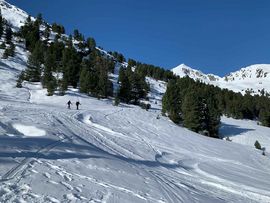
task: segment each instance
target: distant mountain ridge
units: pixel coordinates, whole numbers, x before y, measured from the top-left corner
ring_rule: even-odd
[[[195,80],[201,81],[201,82],[218,86],[222,88],[226,88],[236,92],[241,92],[243,95],[247,90],[252,94],[260,94],[264,89],[264,92],[270,92],[270,64],[257,64],[245,67],[237,71],[230,73],[224,77],[220,77],[216,75],[212,74],[205,74],[198,70],[192,68],[184,64],[182,64],[170,70],[179,77],[183,77],[187,76]]]
[[[193,79],[195,80],[199,80],[206,83],[213,81],[216,81],[221,79],[220,77],[213,74],[205,74],[199,70],[194,69],[184,64],[182,64],[176,67],[171,70],[174,74],[180,77],[183,77],[188,76]]]

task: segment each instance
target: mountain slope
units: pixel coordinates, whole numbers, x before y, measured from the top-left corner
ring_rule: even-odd
[[[214,81],[218,81],[222,79],[218,76],[211,74],[205,74],[198,70],[192,68],[184,64],[182,64],[170,70],[174,73],[174,74],[182,78],[183,77],[187,76],[195,80],[199,80],[200,81],[208,84],[209,83],[213,82]]]
[[[174,124],[166,117],[156,118],[160,113],[159,101],[156,107],[147,111],[132,105],[122,104],[117,107],[112,105],[112,101],[107,99],[99,100],[79,93],[77,89],[69,88],[65,96],[46,96],[46,90],[42,88],[41,84],[25,82],[24,87],[20,89],[15,88],[17,75],[26,65],[28,54],[21,44],[17,43],[15,57],[4,60],[0,62],[0,169],[0,202],[149,202],[153,203],[192,202],[270,202],[270,165],[269,156],[263,157],[260,152],[251,147],[202,136]],[[151,99],[160,101],[166,87],[166,83],[147,78],[151,85]],[[68,110],[65,103],[69,100],[73,102],[79,101],[82,105],[79,111],[72,109]],[[12,6],[9,12],[10,16],[14,10]],[[258,133],[256,128],[251,132]]]
[[[10,4],[7,2],[3,0],[0,0],[0,6],[1,12],[4,17],[8,22],[8,23],[12,25],[12,27],[14,30],[18,30],[24,23],[26,19],[28,16],[28,14],[24,11],[20,9],[15,6]]]
[[[183,64],[177,67],[172,69],[172,72],[181,77],[189,76],[191,79],[198,80],[205,83],[214,85],[222,88],[226,88],[232,90],[236,92],[240,92],[244,94],[247,90],[253,94],[259,94],[263,90],[266,92],[270,92],[270,64],[259,64],[253,65],[240,69],[239,71],[233,72],[222,78],[218,76],[211,74],[205,74],[195,69],[189,67]]]

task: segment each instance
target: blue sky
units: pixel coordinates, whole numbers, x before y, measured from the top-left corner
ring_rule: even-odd
[[[51,23],[56,22],[64,25],[69,34],[77,27],[86,37],[91,36],[95,38],[98,45],[107,50],[118,51],[122,53],[128,58],[132,58],[139,61],[156,65],[166,68],[172,68],[182,63],[184,63],[194,68],[199,69],[206,73],[214,73],[222,76],[230,72],[251,64],[260,63],[270,63],[270,0],[264,0],[152,0],[48,0],[44,1],[30,0],[9,0],[7,1],[18,6],[34,16],[38,13],[42,13],[45,20]]]

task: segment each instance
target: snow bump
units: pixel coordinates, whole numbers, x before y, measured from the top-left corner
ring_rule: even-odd
[[[24,135],[28,137],[41,137],[46,135],[46,131],[42,129],[40,129],[34,126],[30,126],[19,124],[13,124],[13,127],[18,131]]]

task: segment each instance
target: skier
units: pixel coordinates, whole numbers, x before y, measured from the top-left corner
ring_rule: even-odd
[[[77,110],[79,110],[79,105],[81,105],[79,101],[77,101],[76,104]]]
[[[72,105],[71,101],[70,100],[67,102],[68,108],[69,109],[70,109],[70,105]]]

